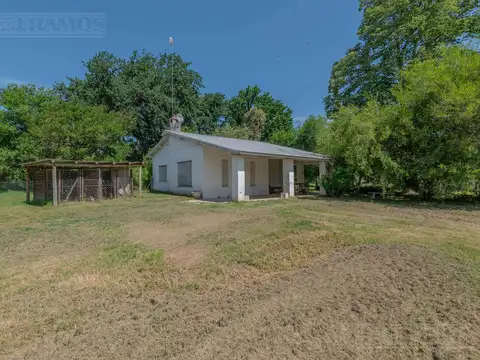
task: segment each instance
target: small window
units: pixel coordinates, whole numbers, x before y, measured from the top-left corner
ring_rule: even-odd
[[[184,162],[178,162],[177,165],[177,175],[178,187],[192,187],[192,161],[186,161]]]
[[[229,161],[227,160],[222,160],[222,187],[229,187]]]
[[[167,165],[161,165],[163,166],[159,166],[159,182],[167,182]]]
[[[256,186],[256,172],[255,161],[251,161],[250,164],[250,186]]]

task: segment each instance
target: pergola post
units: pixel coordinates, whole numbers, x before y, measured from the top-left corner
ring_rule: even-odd
[[[101,201],[102,199],[102,181],[101,172],[101,168],[99,168],[98,171],[98,178],[97,197],[98,201]]]
[[[142,167],[139,167],[139,196],[143,195],[142,194]]]
[[[129,167],[128,170],[129,183],[130,191],[130,196],[134,197],[133,184],[133,173],[131,167]]]
[[[44,201],[47,202],[48,200],[48,170],[45,170],[44,179]]]
[[[114,185],[114,196],[117,200],[118,196],[118,169],[115,169],[114,174],[115,174]]]
[[[52,202],[54,207],[56,207],[58,204],[58,192],[57,173],[56,167],[54,164],[52,167],[52,195],[53,199]]]
[[[26,202],[29,203],[30,201],[30,179],[29,170],[27,167],[26,172],[26,179],[25,177],[26,183]]]
[[[81,202],[83,201],[84,193],[84,178],[83,169],[81,169],[79,170],[80,184],[80,189],[79,193],[80,201]]]

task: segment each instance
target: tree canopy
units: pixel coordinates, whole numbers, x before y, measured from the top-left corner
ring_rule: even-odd
[[[183,61],[180,56],[164,53],[156,56],[148,52],[140,53],[136,51],[127,59],[120,59],[107,52],[101,52],[85,63],[87,71],[84,79],[70,78],[67,84],[63,83],[57,84],[56,88],[66,99],[79,99],[89,104],[102,105],[109,111],[131,112],[136,118],[136,123],[132,133],[134,140],[134,150],[130,156],[140,160],[147,151],[158,142],[163,132],[168,126],[168,121],[174,113],[182,113],[185,118],[185,126],[193,126],[197,115],[203,115],[198,109],[200,90],[203,86],[203,81],[200,75],[191,68],[191,64]]]
[[[416,59],[423,59],[435,53],[439,46],[463,43],[469,39],[478,38],[480,33],[480,11],[478,0],[446,0],[430,1],[408,0],[360,0],[360,9],[363,13],[363,19],[358,31],[359,42],[347,52],[345,56],[333,65],[329,86],[329,93],[325,100],[326,112],[331,115],[341,107],[350,105],[363,106],[370,99],[375,99],[384,104],[393,100],[390,89],[397,81],[401,70]]]
[[[233,126],[246,126],[246,122],[245,114],[254,107],[264,112],[266,116],[265,122],[262,128],[259,140],[266,141],[270,141],[277,136],[275,133],[293,132],[294,128],[293,123],[293,110],[278,100],[273,98],[268,92],[264,92],[256,85],[254,86],[248,86],[247,88],[240,90],[238,94],[230,100],[226,121]]]
[[[421,193],[425,198],[444,197],[471,188],[480,169],[480,139],[478,135],[480,130],[480,53],[461,47],[448,47],[439,51],[438,55],[423,61],[417,60],[400,73],[398,82],[391,90],[392,103],[383,105],[372,99],[363,107],[348,106],[340,108],[329,127],[329,152],[341,162],[345,163],[353,173],[359,184],[364,180],[378,184],[385,189],[412,189]]]
[[[131,147],[127,138],[133,127],[133,117],[129,114],[118,112],[108,112],[104,106],[90,105],[77,101],[65,101],[52,91],[32,86],[25,86],[11,85],[0,91],[0,148],[0,171],[12,178],[19,178],[21,174],[21,163],[43,158],[58,158],[78,160],[117,160],[124,159],[130,151]]]

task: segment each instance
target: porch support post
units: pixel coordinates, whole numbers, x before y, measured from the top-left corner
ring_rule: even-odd
[[[323,160],[319,162],[319,174],[320,180],[321,182],[321,178],[327,173],[326,168],[326,162],[327,161]],[[320,187],[320,195],[326,195],[326,192],[324,188],[319,183]]]
[[[245,158],[240,156],[232,156],[231,163],[231,168],[232,190],[232,201],[245,201]]]
[[[55,165],[53,165],[52,168],[52,195],[53,199],[52,202],[54,207],[56,207],[58,204],[58,189],[57,174],[57,170]]]
[[[289,195],[287,196],[289,197],[293,197],[295,196],[294,189],[294,160],[292,159],[283,159],[283,192]]]
[[[298,184],[299,183],[305,183],[305,179],[304,164],[304,163],[300,161],[296,163],[297,177]]]

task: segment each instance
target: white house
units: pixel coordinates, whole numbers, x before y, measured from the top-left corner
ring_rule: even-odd
[[[201,193],[202,199],[230,199],[236,201],[242,201],[259,196],[265,196],[275,193],[284,193],[285,197],[295,197],[295,188],[300,189],[305,181],[304,172],[304,166],[310,164],[318,164],[322,175],[326,172],[326,162],[330,159],[327,156],[262,142],[187,133],[177,131],[165,131],[161,140],[150,153],[153,165],[152,190],[184,194]]]

